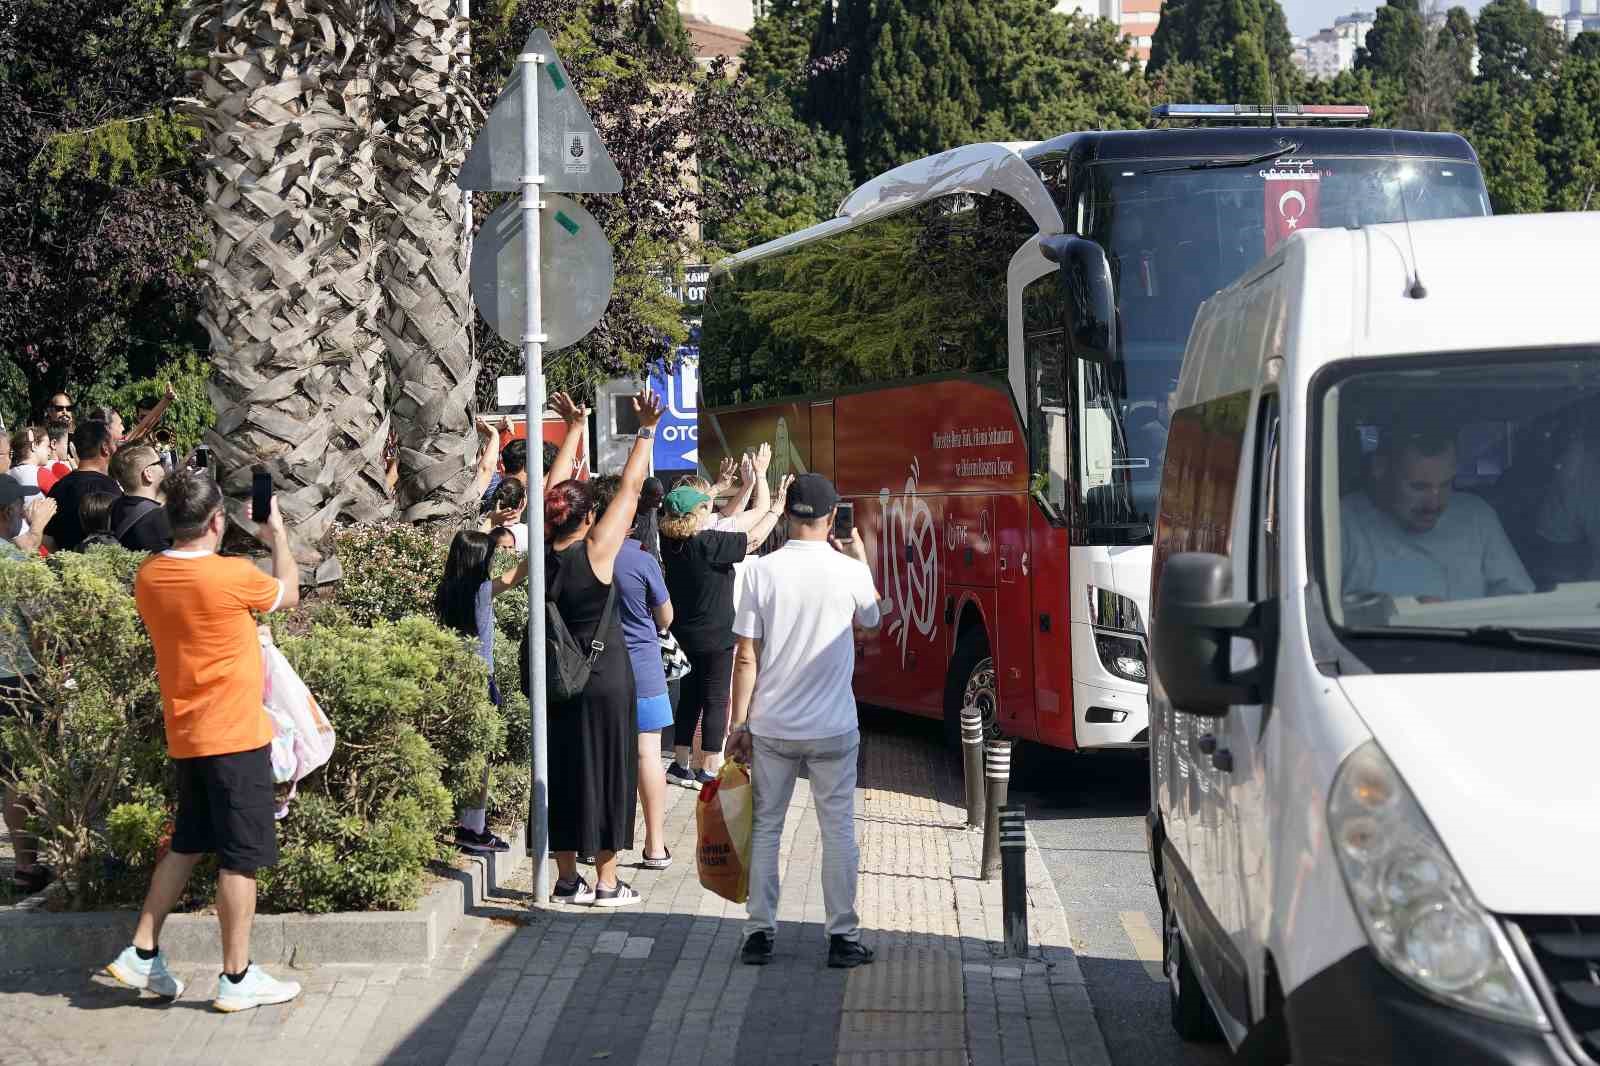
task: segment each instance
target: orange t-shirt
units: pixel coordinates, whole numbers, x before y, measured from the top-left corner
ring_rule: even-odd
[[[197,553],[168,551],[154,556],[140,567],[134,585],[135,600],[153,643],[163,704],[168,751],[174,759],[247,752],[271,743],[274,730],[263,706],[264,675],[262,651],[252,611],[272,611],[283,595],[279,582],[244,559]]]

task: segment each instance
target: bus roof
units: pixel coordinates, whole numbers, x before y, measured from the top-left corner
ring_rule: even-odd
[[[1120,131],[1091,131],[1066,134],[1028,147],[1022,154],[1034,166],[1081,152],[1087,161],[1177,158],[1225,158],[1250,157],[1278,149],[1285,143],[1298,143],[1301,147],[1296,156],[1316,154],[1330,156],[1401,155],[1477,162],[1475,154],[1466,140],[1456,134],[1361,128],[1290,126],[1279,127],[1259,126],[1222,127],[1210,126]]]
[[[912,206],[953,194],[1008,194],[1028,211],[1042,236],[1061,234],[1065,227],[1054,201],[1039,174],[1040,168],[1073,155],[1087,163],[1113,160],[1250,158],[1294,144],[1296,157],[1398,155],[1477,162],[1472,148],[1460,135],[1338,127],[1206,127],[1069,133],[1044,142],[987,142],[963,146],[905,164],[868,181],[843,200],[834,218],[721,259],[713,268],[717,273],[792,250]]]

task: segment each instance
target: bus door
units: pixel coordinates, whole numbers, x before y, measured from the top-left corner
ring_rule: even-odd
[[[1022,502],[1028,514],[1019,517],[1015,528],[1026,531],[1027,542],[1021,569],[1032,602],[1028,622],[1032,643],[1032,702],[1035,708],[1034,737],[1045,744],[1068,749],[1075,747],[1071,644],[1072,590],[1068,517],[1074,513],[1073,496],[1077,489],[1070,435],[1074,430],[1068,411],[1067,373],[1073,369],[1064,329],[1065,320],[1057,268],[1041,258],[1012,300],[1012,342],[1018,349],[1021,374],[1019,402],[1027,404],[1031,498]]]

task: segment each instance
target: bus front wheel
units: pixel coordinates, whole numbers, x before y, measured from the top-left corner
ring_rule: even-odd
[[[984,630],[979,626],[973,626],[959,637],[948,678],[945,704],[944,731],[946,743],[954,750],[959,750],[961,743],[960,721],[962,710],[968,706],[976,706],[980,713],[986,739],[999,737],[997,684],[993,659]]]

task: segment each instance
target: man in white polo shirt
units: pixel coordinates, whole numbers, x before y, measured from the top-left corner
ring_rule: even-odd
[[[843,543],[830,538],[838,493],[821,475],[805,474],[795,479],[786,495],[791,537],[782,549],[749,563],[733,625],[737,637],[729,757],[751,764],[755,806],[752,844],[748,932],[741,955],[745,964],[762,965],[771,960],[780,892],[778,854],[787,809],[801,766],[807,769],[823,843],[822,877],[829,943],[828,966],[846,969],[873,962],[873,952],[861,943],[855,904],[859,852],[854,833],[853,806],[859,744],[857,709],[852,690],[855,657],[853,629],[876,630],[882,613],[859,531]]]

